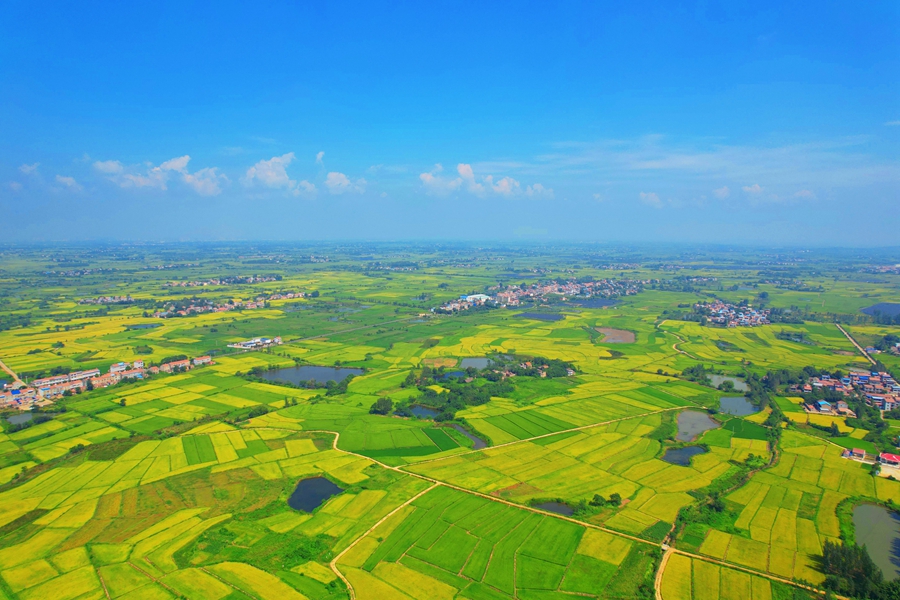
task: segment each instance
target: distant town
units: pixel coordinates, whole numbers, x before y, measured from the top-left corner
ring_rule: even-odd
[[[467,310],[477,306],[515,307],[525,302],[536,302],[548,300],[552,298],[564,301],[576,298],[587,299],[593,298],[610,299],[637,294],[642,291],[644,286],[652,283],[656,280],[625,280],[604,279],[600,280],[582,281],[570,280],[563,282],[552,282],[529,285],[493,286],[487,290],[491,294],[477,294],[463,295],[456,299],[447,301],[431,311],[447,313]]]
[[[283,278],[279,275],[262,276],[254,275],[252,276],[237,276],[214,278],[206,280],[192,281],[180,281],[167,282],[163,287],[201,287],[221,285],[241,285],[279,281]]]

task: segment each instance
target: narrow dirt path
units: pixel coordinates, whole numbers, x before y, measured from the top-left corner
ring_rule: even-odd
[[[839,323],[835,323],[835,325],[847,338],[856,348],[873,366],[876,362],[856,341]]]
[[[655,576],[654,587],[656,600],[664,600],[661,591],[661,583],[663,578],[663,574],[668,561],[673,552],[672,548],[665,546],[664,553],[661,559],[659,567]]]

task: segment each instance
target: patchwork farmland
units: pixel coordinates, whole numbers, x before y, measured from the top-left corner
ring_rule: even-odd
[[[3,255],[0,360],[27,385],[38,378],[140,361],[147,376],[27,405],[8,396],[0,436],[0,598],[410,598],[559,600],[577,598],[809,598],[827,582],[819,561],[826,543],[853,543],[852,508],[866,502],[890,508],[900,492],[888,468],[873,476],[871,461],[900,431],[892,413],[810,413],[788,387],[811,373],[845,373],[872,367],[834,323],[837,314],[845,323],[873,298],[896,299],[896,284],[833,279],[843,266],[824,262],[807,276],[824,288],[801,310],[796,291],[757,281],[756,270],[712,261],[684,264],[685,270],[717,284],[678,290],[649,265],[628,273],[628,281],[646,281],[639,293],[598,308],[558,300],[440,315],[429,309],[473,290],[488,292],[511,279],[509,257],[448,266],[440,253],[416,253],[417,270],[385,273],[336,248],[331,263],[283,263],[256,283],[217,286],[203,295],[218,304],[271,296],[259,308],[153,318],[157,307],[184,302],[195,290],[165,285],[170,280],[198,281],[251,274],[260,254],[215,250],[205,261],[164,273],[144,269],[144,258],[84,251],[83,260],[105,271],[75,277],[43,275],[45,256],[25,249]],[[762,299],[774,308],[791,308],[805,317],[751,328],[712,327],[690,319],[684,309],[714,294],[731,303]],[[536,270],[574,270],[573,277],[618,278],[621,272],[590,267],[585,254],[561,250],[535,256],[515,274],[516,285],[541,279]],[[268,382],[264,375],[295,368],[359,369],[343,381]],[[323,478],[336,489],[308,513],[288,505],[300,482]],[[726,414],[719,399],[737,394],[713,385],[710,374],[747,383],[751,414]],[[882,343],[895,330],[862,313],[847,327],[867,344]],[[700,414],[711,425],[690,439],[679,439],[679,414]],[[284,343],[249,353],[229,346],[242,340],[279,336]],[[208,355],[211,362],[151,375],[150,367]],[[135,302],[100,306],[78,300],[113,295]],[[844,458],[845,449],[868,452],[864,461]],[[466,357],[482,359],[484,367],[464,367]],[[525,310],[553,319],[516,318]],[[669,455],[687,450],[692,455],[680,463]],[[897,361],[885,351],[885,369]]]

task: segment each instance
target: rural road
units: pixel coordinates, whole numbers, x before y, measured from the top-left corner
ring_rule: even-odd
[[[12,377],[14,382],[23,383],[16,373],[10,368],[0,359],[0,368],[7,373]]]
[[[847,338],[867,360],[872,364],[876,364],[876,361],[873,359],[865,351],[847,331],[839,324],[835,323],[836,326]]]

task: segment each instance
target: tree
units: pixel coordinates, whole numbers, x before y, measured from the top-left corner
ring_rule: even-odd
[[[619,506],[621,503],[621,496],[619,493],[615,492],[610,495],[609,499],[609,503],[613,505],[614,506]]]
[[[393,403],[391,399],[386,397],[381,397],[370,407],[370,414],[374,414],[387,415],[392,411],[393,407]]]

